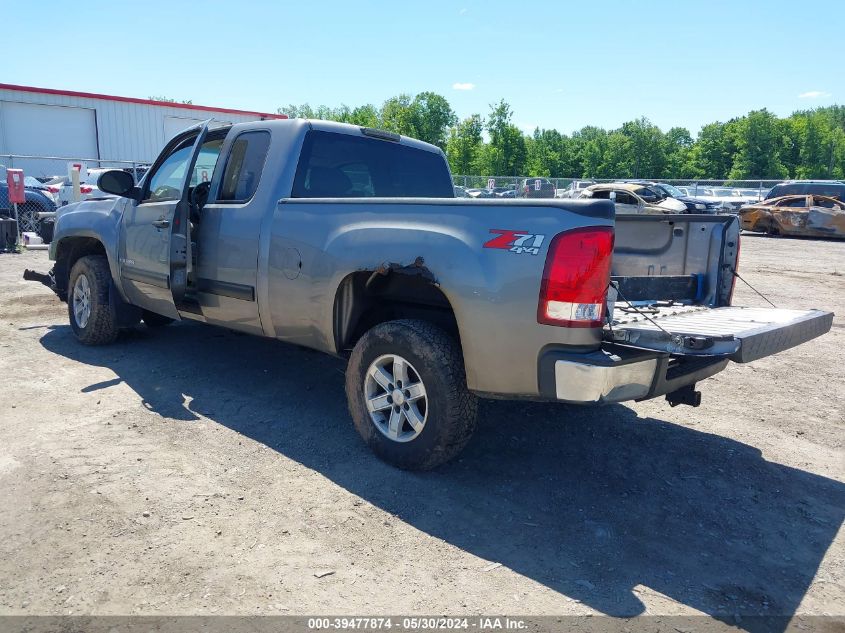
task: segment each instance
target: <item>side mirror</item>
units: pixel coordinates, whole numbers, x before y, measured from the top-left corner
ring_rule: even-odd
[[[615,191],[611,191],[609,195],[609,199],[613,202],[615,203],[616,201],[617,195]]]
[[[115,195],[128,198],[137,199],[138,190],[135,186],[134,180],[131,174],[121,170],[109,170],[100,175],[97,182],[97,186],[101,191]]]

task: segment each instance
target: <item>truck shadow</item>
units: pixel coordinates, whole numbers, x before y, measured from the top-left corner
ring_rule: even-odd
[[[344,395],[343,361],[277,342],[186,323],[152,334],[141,327],[108,348],[87,348],[77,344],[68,327],[56,327],[40,339],[47,350],[85,364],[111,368],[119,378],[83,388],[88,393],[123,381],[141,396],[146,407],[168,419],[190,421],[199,413],[321,473],[332,481],[422,531],[484,559],[501,564],[568,597],[612,616],[631,616],[644,612],[638,593],[658,592],[680,603],[718,617],[794,614],[845,516],[845,484],[765,460],[755,447],[653,418],[640,418],[625,405],[593,409],[547,404],[483,401],[479,431],[460,459],[436,471],[424,474],[401,472],[378,461],[361,443],[349,420]]]

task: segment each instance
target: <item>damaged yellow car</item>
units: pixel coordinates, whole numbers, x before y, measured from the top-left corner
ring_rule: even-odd
[[[741,208],[739,212],[742,229],[755,232],[761,232],[773,235],[845,238],[845,203],[833,197],[813,195],[793,195],[774,198]]]

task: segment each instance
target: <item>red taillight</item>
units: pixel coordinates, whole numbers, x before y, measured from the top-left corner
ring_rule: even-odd
[[[80,185],[80,192],[83,194],[89,194],[93,191],[93,187],[91,186],[82,185],[81,187]]]
[[[591,227],[566,231],[555,236],[549,246],[540,291],[538,310],[538,323],[569,327],[601,327],[610,275],[614,236],[613,227]]]
[[[58,187],[54,186],[47,186],[48,191],[49,191],[54,194],[59,193],[60,189]]]

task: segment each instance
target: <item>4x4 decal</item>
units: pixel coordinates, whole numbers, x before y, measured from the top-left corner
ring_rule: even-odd
[[[541,247],[545,238],[544,234],[533,234],[526,231],[494,229],[490,229],[490,233],[499,234],[484,244],[484,248],[504,249],[517,254],[525,254],[538,255]]]

